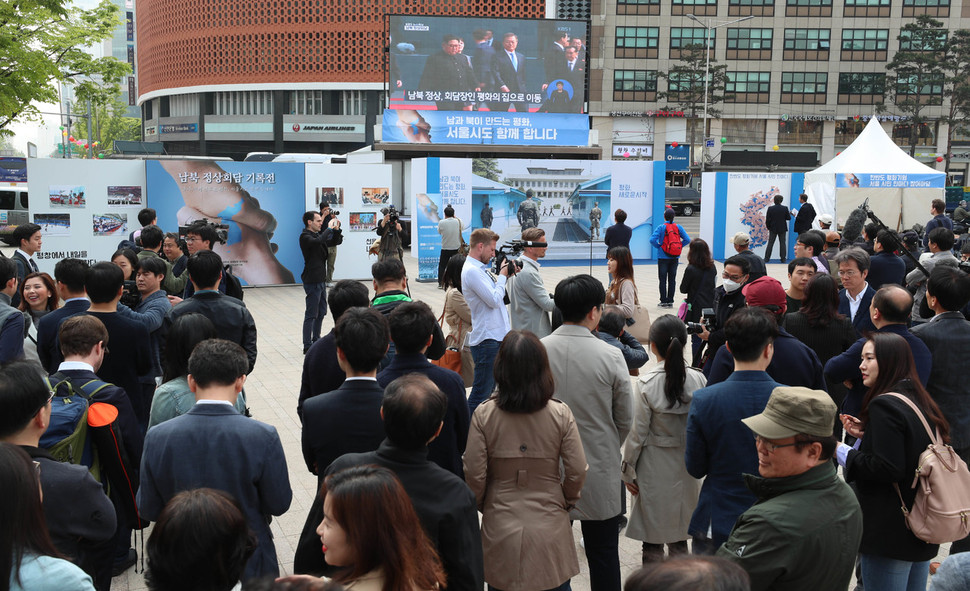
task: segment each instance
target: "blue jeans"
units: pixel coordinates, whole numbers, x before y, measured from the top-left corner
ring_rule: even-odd
[[[929,561],[913,562],[899,560],[868,554],[861,554],[861,561],[862,577],[865,589],[875,591],[925,591],[929,574]]]
[[[303,285],[306,295],[306,307],[303,326],[302,336],[304,348],[307,348],[320,337],[322,324],[327,311],[326,292],[326,284],[322,282],[320,283],[304,283]]]
[[[471,352],[474,363],[474,375],[472,389],[468,399],[469,413],[473,414],[478,405],[488,398],[493,392],[495,385],[493,371],[494,361],[501,342],[492,339],[488,339],[470,347]]]
[[[661,303],[673,303],[675,295],[677,266],[680,260],[676,258],[658,258],[659,285],[660,297]]]

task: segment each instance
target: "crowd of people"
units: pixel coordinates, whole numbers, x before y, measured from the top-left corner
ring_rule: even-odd
[[[661,265],[660,309],[672,307],[678,260],[686,249],[683,313],[651,319],[640,299],[622,210],[606,233],[608,285],[585,273],[562,279],[550,294],[542,278],[545,231],[526,227],[521,260],[494,261],[498,234],[480,227],[439,268],[443,310],[411,298],[405,265],[399,257],[382,258],[371,267],[373,295],[362,281],[340,280],[327,290],[327,249],[340,229],[311,210],[300,238],[307,269],[307,307],[303,328],[304,360],[298,405],[305,465],[318,481],[293,557],[293,574],[281,577],[270,522],[290,509],[293,498],[283,445],[275,428],[250,416],[244,386],[257,361],[256,324],[213,246],[219,238],[208,224],[193,225],[180,236],[163,234],[146,212],[139,237],[105,263],[59,260],[52,277],[38,272],[30,256],[41,247],[39,228],[20,227],[22,264],[0,257],[0,490],[0,589],[110,589],[111,579],[137,561],[131,533],[154,523],[146,548],[149,589],[356,589],[367,591],[567,590],[580,571],[577,542],[585,554],[592,591],[620,591],[619,535],[641,542],[643,568],[627,579],[624,589],[848,589],[851,579],[870,591],[924,589],[940,547],[912,533],[900,508],[914,504],[913,475],[930,439],[923,420],[966,461],[970,455],[970,420],[959,370],[970,338],[970,276],[956,265],[954,233],[943,226],[930,230],[925,260],[908,273],[889,258],[908,247],[894,232],[865,227],[860,241],[809,230],[798,235],[785,289],[750,252],[748,235],[732,238],[737,254],[724,261],[721,286],[708,243],[688,236],[670,212],[651,240],[673,261]],[[967,539],[953,541],[933,586],[945,591],[970,572]],[[326,313],[334,319],[332,331],[321,335]]]

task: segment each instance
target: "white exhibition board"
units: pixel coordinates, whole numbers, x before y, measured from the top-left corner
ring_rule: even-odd
[[[109,260],[121,240],[127,238],[130,232],[141,227],[137,219],[137,212],[146,205],[146,182],[144,161],[51,159],[31,159],[27,160],[30,220],[42,226],[43,249],[34,256],[41,271],[53,275],[54,266],[61,259],[70,257],[82,259],[92,263]]]
[[[368,254],[368,250],[376,238],[376,222],[383,217],[379,210],[392,204],[391,191],[392,166],[383,164],[328,164],[306,163],[305,168],[306,210],[318,210],[322,200],[331,203],[331,209],[339,211],[338,218],[341,222],[343,242],[337,249],[333,279],[355,279],[366,280],[371,278],[371,265],[378,260],[375,256]]]

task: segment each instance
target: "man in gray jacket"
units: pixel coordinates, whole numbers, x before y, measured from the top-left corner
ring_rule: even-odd
[[[521,257],[522,267],[509,282],[511,286],[509,290],[510,306],[510,321],[513,329],[531,331],[540,339],[549,335],[552,331],[549,313],[555,308],[555,302],[546,289],[539,273],[540,265],[537,259],[545,257],[547,246],[526,246]],[[545,231],[535,226],[522,232],[522,240],[527,242],[545,244]]]
[[[600,319],[606,294],[601,283],[590,275],[576,275],[562,280],[555,289],[555,304],[563,314],[563,325],[541,341],[546,348],[553,373],[557,378],[554,397],[568,404],[574,415],[586,455],[589,469],[580,500],[570,514],[571,518],[580,520],[586,554],[590,570],[590,587],[592,591],[620,591],[620,569],[618,553],[618,539],[623,489],[621,478],[621,446],[632,426],[632,389],[626,363],[620,350],[598,339],[594,333]]]

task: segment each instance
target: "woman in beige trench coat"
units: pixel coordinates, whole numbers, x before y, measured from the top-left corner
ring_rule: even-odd
[[[503,591],[540,591],[558,588],[580,572],[568,511],[578,501],[586,474],[587,464],[578,430],[567,404],[551,399],[554,383],[545,348],[533,333],[513,330],[504,339],[495,360],[497,393],[478,407],[473,415],[464,460],[465,479],[475,495],[481,512],[485,579],[490,586]]]
[[[665,543],[670,554],[687,553],[688,525],[697,502],[701,483],[687,473],[685,463],[685,440],[687,416],[693,392],[706,385],[706,379],[700,371],[686,365],[683,353],[687,340],[686,327],[682,321],[671,315],[663,315],[653,323],[650,330],[650,347],[662,364],[639,376],[634,407],[634,423],[624,444],[622,470],[624,480],[633,497],[633,504],[626,532],[627,537],[642,541],[642,563],[663,560]]]

